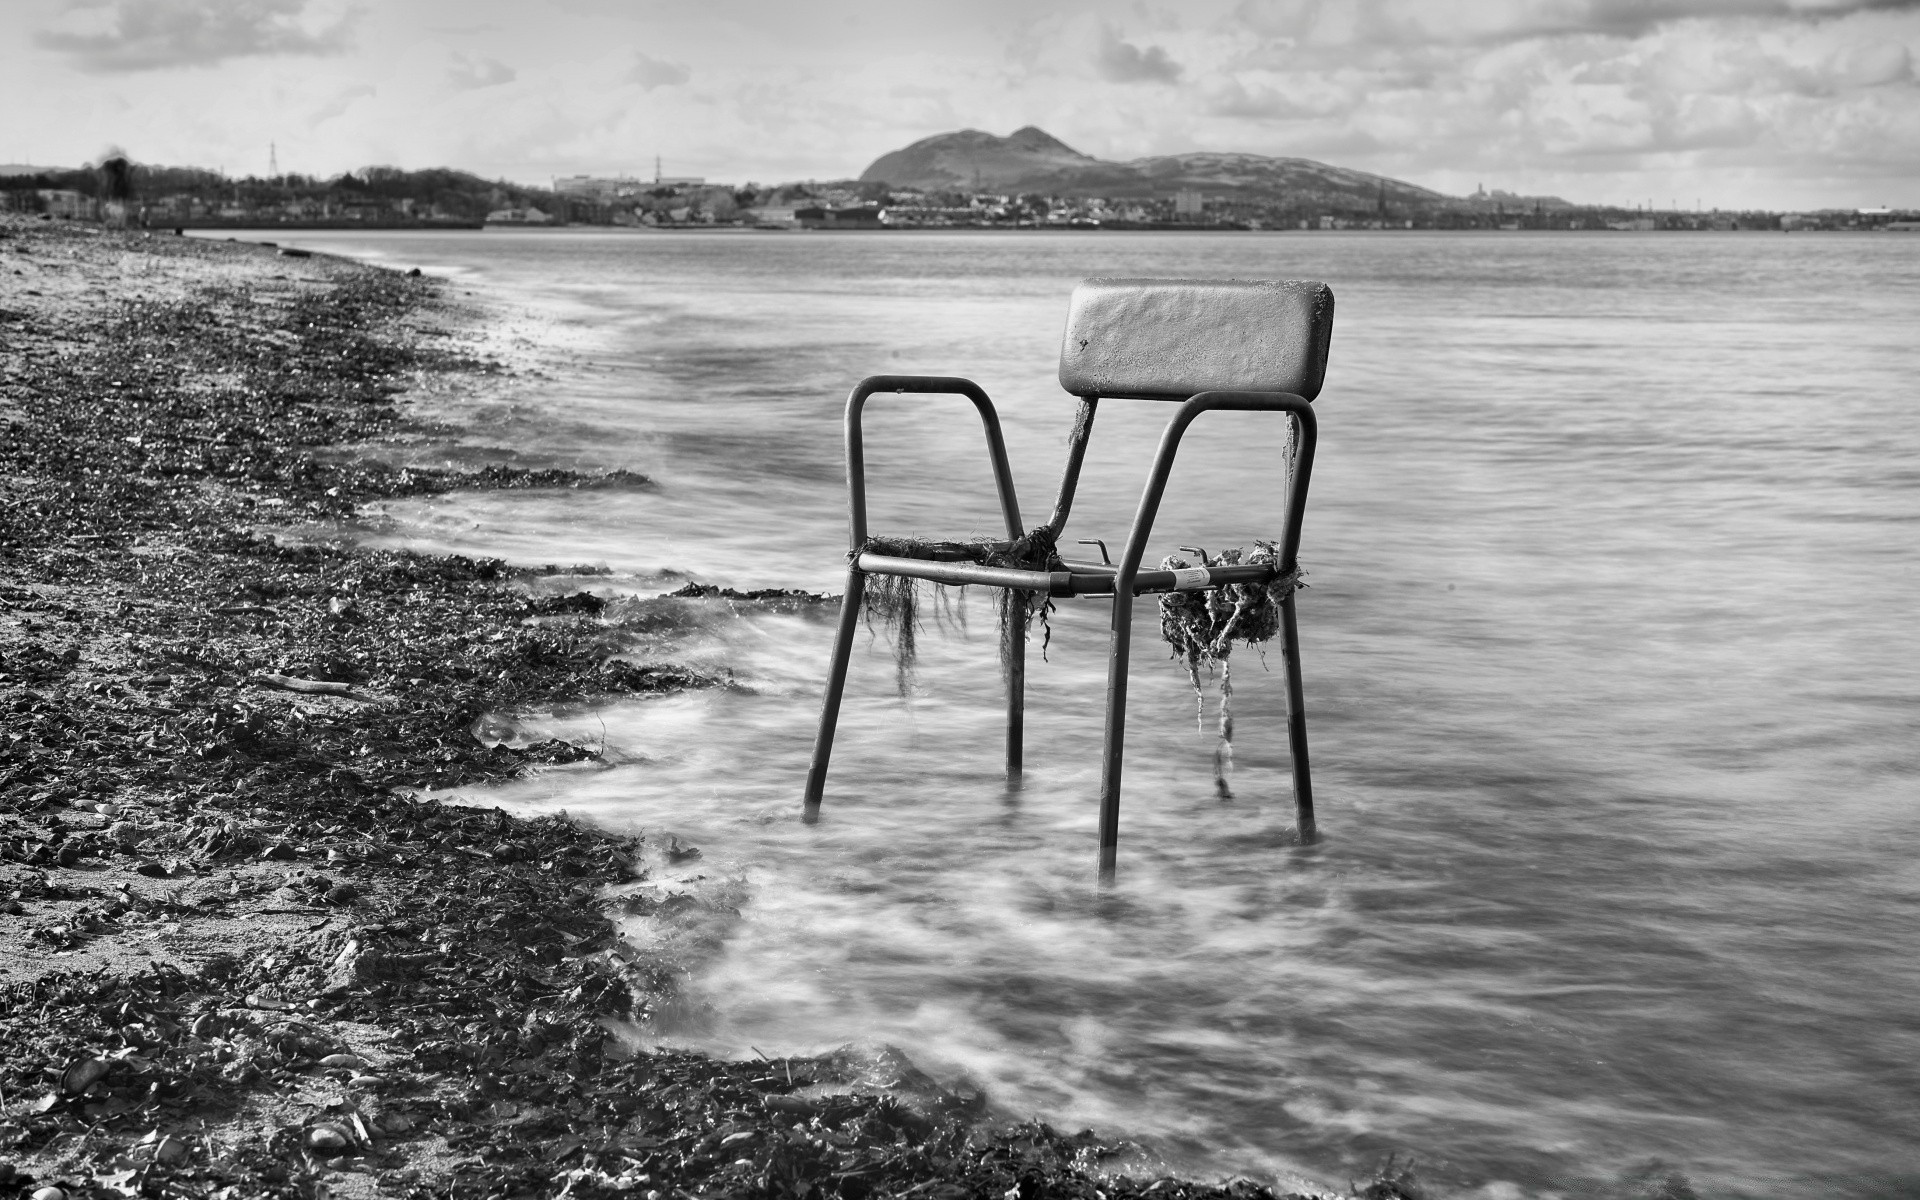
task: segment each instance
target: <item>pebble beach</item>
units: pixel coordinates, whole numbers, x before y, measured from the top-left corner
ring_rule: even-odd
[[[371,448],[433,433],[408,407],[416,389],[476,387],[513,368],[477,349],[476,314],[432,278],[268,246],[14,219],[0,228],[0,948],[0,1196],[495,1195],[1085,1197],[1275,1196],[1267,1184],[1169,1179],[1137,1147],[996,1112],[989,1096],[937,1083],[885,1046],[739,1061],[644,1048],[623,1033],[675,999],[685,964],[620,938],[613,918],[685,903],[646,883],[700,854],[679,840],[439,802],[432,791],[594,760],[593,744],[488,745],[471,732],[486,714],[607,696],[735,686],[721,673],[639,658],[596,596],[542,582],[585,570],[287,540],[273,530],[340,519],[381,498],[507,488],[647,489],[645,477],[494,465],[473,472],[392,469]],[[669,601],[811,609],[831,599],[798,592],[726,593],[695,587]],[[1421,1193],[1401,1163],[1355,1191],[1380,1200]]]

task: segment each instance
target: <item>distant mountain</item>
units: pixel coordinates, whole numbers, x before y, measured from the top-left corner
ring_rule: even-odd
[[[883,182],[898,187],[1007,189],[1024,188],[1025,183],[1107,165],[1070,147],[1036,127],[1026,126],[1004,138],[972,129],[937,135],[879,157],[860,177],[861,182]]]
[[[1184,187],[1253,198],[1282,197],[1303,202],[1358,204],[1370,208],[1382,201],[1399,206],[1429,207],[1458,205],[1460,200],[1407,182],[1301,158],[1202,152],[1110,162],[1080,152],[1034,126],[1027,126],[1004,138],[973,129],[932,136],[877,158],[860,176],[861,181],[932,190],[962,189],[1119,197],[1168,196]]]

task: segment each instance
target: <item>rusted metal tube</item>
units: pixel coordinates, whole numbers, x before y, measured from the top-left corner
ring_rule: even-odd
[[[864,572],[905,576],[958,586],[977,585],[1047,592],[1053,596],[1108,595],[1114,593],[1117,569],[1075,562],[1069,570],[1047,572],[995,567],[937,559],[905,558],[868,553],[860,554],[855,562]],[[1199,590],[1231,584],[1263,584],[1283,573],[1269,563],[1185,569],[1141,571],[1135,574],[1133,593],[1138,594]]]
[[[1103,886],[1114,882],[1116,870],[1122,760],[1124,742],[1133,592],[1130,586],[1120,586],[1114,593],[1110,629],[1109,673],[1104,731],[1099,826],[1098,879]]]
[[[1294,594],[1289,592],[1281,603],[1284,660],[1286,676],[1287,722],[1298,835],[1303,846],[1317,841],[1304,710],[1304,692]]]
[[[947,584],[992,586],[1027,591],[1041,591],[1059,595],[1071,594],[1071,575],[1065,571],[1049,572],[887,556],[862,552],[855,561],[860,570],[871,573],[903,576]]]
[[[1281,546],[1281,568],[1290,573],[1298,568],[1298,552],[1302,534],[1305,507],[1317,443],[1317,421],[1310,406],[1290,409],[1296,425],[1297,439],[1293,472],[1289,494],[1285,499],[1287,519]]]
[[[1135,576],[1133,590],[1136,595],[1155,593],[1202,590],[1233,584],[1263,584],[1284,574],[1278,567],[1270,564],[1248,564],[1174,570],[1139,571]],[[1105,595],[1114,593],[1117,572],[1074,564],[1071,570],[1072,595]]]
[[[1007,778],[1016,780],[1023,772],[1025,658],[1028,611],[1024,593],[1014,592],[1003,597],[1007,607],[1007,626],[1005,635],[1008,639],[1007,671],[1007,725],[1005,751]]]
[[[1069,436],[1067,461],[1063,470],[1054,509],[1047,523],[1047,527],[1055,538],[1059,537],[1069,517],[1096,412],[1098,396],[1080,397],[1073,427]]]
[[[844,416],[849,502],[850,569],[839,622],[822,713],[804,795],[803,820],[816,821],[822,798],[866,575],[859,560],[870,558],[887,565],[868,568],[892,574],[950,582],[966,582],[923,573],[921,568],[951,572],[983,570],[970,564],[953,564],[861,554],[868,535],[862,413],[867,400],[876,393],[963,395],[973,403],[982,421],[997,492],[1009,539],[1016,540],[1024,534],[1002,430],[992,401],[979,386],[964,378],[925,376],[873,376],[861,381],[849,394]],[[1011,775],[1019,772],[1023,733],[1024,639],[1016,644],[1010,663],[1008,768]],[[1040,590],[1052,590],[1054,580],[1046,573],[1011,573],[1040,575]],[[1033,590],[1030,579],[997,585]]]
[[[804,797],[803,820],[810,823],[816,820],[821,802],[848,668],[865,586],[865,575],[857,566],[850,569],[835,637],[821,718],[810,763]]]
[[[973,542],[945,542],[915,542],[912,547],[913,553],[907,557],[926,561],[978,563],[984,555],[1003,554],[1011,548],[1012,543],[1005,541]],[[880,544],[885,544],[885,539],[880,539]]]
[[[1310,472],[1316,427],[1309,402],[1296,394],[1266,392],[1208,391],[1187,398],[1163,432],[1122,556],[1113,578],[1114,598],[1110,631],[1109,676],[1100,797],[1099,874],[1102,884],[1111,883],[1115,873],[1124,746],[1132,604],[1144,554],[1182,436],[1195,419],[1208,411],[1275,411],[1291,413],[1300,427],[1293,494],[1287,498],[1287,523],[1282,544],[1282,569],[1295,570],[1308,476]]]
[[[861,419],[867,399],[877,393],[964,395],[975,405],[984,427],[999,501],[1010,540],[1019,538],[1024,534],[1003,435],[995,408],[986,393],[972,381],[957,377],[880,375],[862,380],[850,393],[844,416],[849,486],[850,549],[857,553],[868,537],[863,441]]]

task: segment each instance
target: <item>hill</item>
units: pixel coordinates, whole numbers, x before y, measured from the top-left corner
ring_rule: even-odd
[[[860,176],[861,182],[935,190],[963,189],[1043,193],[1066,196],[1165,197],[1187,187],[1247,200],[1280,199],[1372,207],[1378,204],[1425,208],[1455,206],[1463,201],[1411,183],[1302,158],[1235,153],[1200,152],[1113,162],[1086,155],[1034,126],[1027,126],[1004,138],[972,129],[932,136],[877,158]]]
[[[860,182],[877,182],[932,190],[965,188],[1015,190],[1035,190],[1027,184],[1110,164],[1075,150],[1036,127],[1026,126],[1003,138],[982,131],[969,129],[933,136],[879,157],[860,177]]]

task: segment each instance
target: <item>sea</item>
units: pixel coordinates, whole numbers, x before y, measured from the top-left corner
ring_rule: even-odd
[[[476,492],[376,503],[332,537],[570,567],[540,586],[599,591],[635,658],[731,671],[735,687],[490,718],[477,737],[583,740],[605,758],[457,798],[585,819],[695,848],[656,880],[714,914],[699,930],[632,924],[686,967],[683,1002],[634,1038],[745,1057],[891,1044],[944,1084],[981,1088],[996,1113],[1133,1141],[1143,1168],[1341,1187],[1395,1157],[1442,1197],[1905,1197],[1920,1194],[1920,239],[1896,234],[958,231],[897,233],[491,230],[250,234],[434,275],[490,319],[472,346],[513,366],[496,381],[420,395],[415,407],[454,431],[381,451],[436,466],[495,462],[645,473],[649,489]],[[883,626],[861,627],[821,821],[802,823],[801,797],[837,607],[653,599],[689,583],[838,592],[846,574],[844,396],[867,374],[944,373],[976,379],[998,404],[1027,523],[1048,512],[1074,407],[1054,378],[1066,304],[1076,280],[1099,275],[1315,279],[1338,303],[1303,542],[1300,620],[1319,843],[1295,837],[1278,650],[1235,654],[1230,800],[1215,787],[1217,679],[1200,695],[1160,642],[1154,603],[1138,606],[1118,879],[1103,890],[1094,869],[1108,603],[1063,600],[1030,651],[1025,780],[1003,778],[998,628],[991,594],[928,595],[908,673]],[[1001,533],[979,423],[964,399],[881,395],[865,419],[874,530],[927,538]],[[1209,414],[1186,439],[1148,556],[1248,545],[1279,533],[1287,430],[1270,414]],[[1168,404],[1103,402],[1065,543],[1123,541]]]

